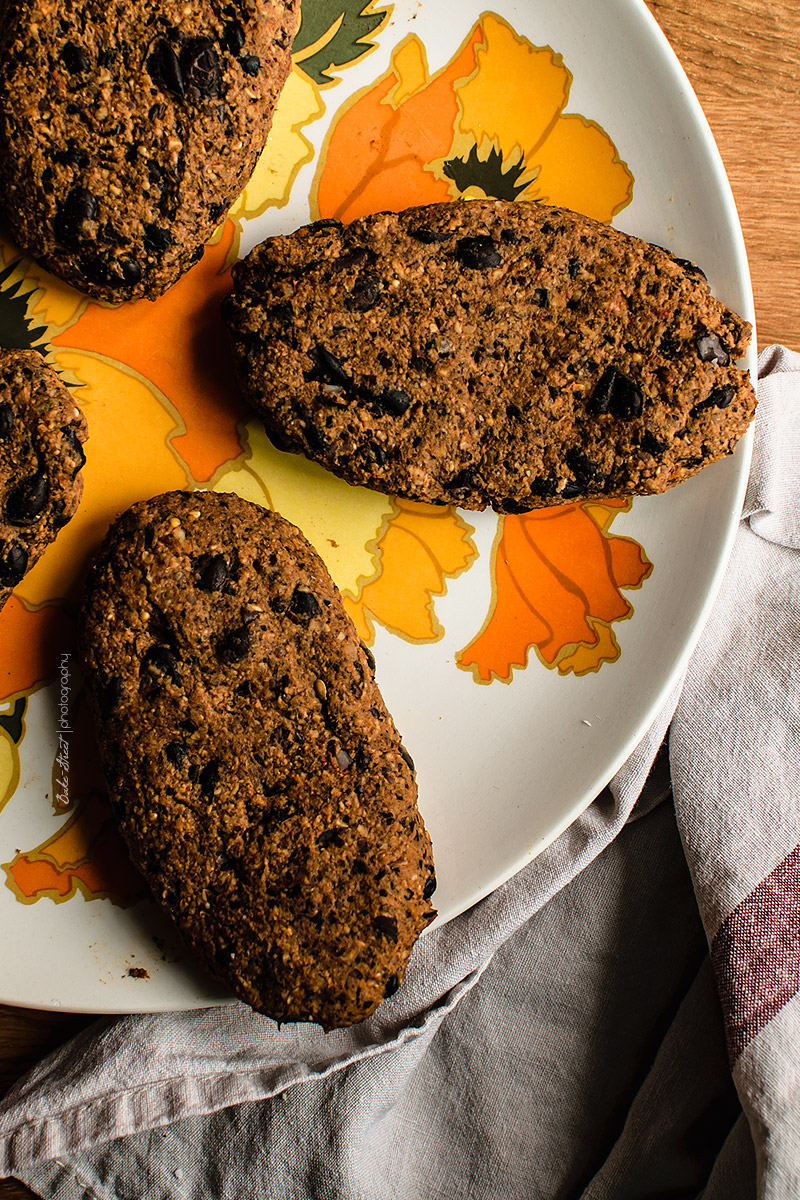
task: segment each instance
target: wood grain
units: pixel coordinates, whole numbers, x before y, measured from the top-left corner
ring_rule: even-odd
[[[96,1018],[80,1014],[46,1012],[0,1006],[0,1096],[4,1095],[14,1082],[44,1056],[76,1034]],[[15,1180],[1,1180],[0,1185],[0,1200],[26,1200],[34,1194]]]
[[[796,154],[800,129],[800,4],[793,0],[694,0],[646,0],[684,66],[705,111],[728,172],[745,235],[755,294],[759,345],[780,342],[800,351],[800,160]],[[93,1018],[78,1015],[45,1013],[0,1007],[0,1094],[41,1056],[79,1031]],[[0,1181],[0,1200],[20,1200],[33,1194],[14,1181]]]
[[[706,114],[728,174],[742,225],[753,282],[759,347],[778,341],[800,351],[800,165],[797,148],[800,131],[800,7],[795,0],[720,0],[715,4],[702,4],[697,0],[646,0],[677,53]]]

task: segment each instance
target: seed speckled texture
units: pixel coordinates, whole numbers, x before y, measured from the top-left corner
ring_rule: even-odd
[[[76,512],[84,489],[80,472],[85,460],[83,445],[87,438],[86,419],[56,374],[35,350],[0,350],[0,609],[4,606],[12,592]]]
[[[59,277],[92,296],[112,301],[160,295],[201,256],[203,245],[246,184],[266,141],[275,104],[290,69],[291,42],[299,19],[299,0],[192,0],[7,0],[0,37],[0,202],[16,242]]]
[[[557,503],[662,492],[731,452],[754,414],[755,396],[747,373],[736,366],[748,343],[751,326],[711,296],[703,271],[650,244],[567,210],[523,202],[471,200],[367,216],[346,226],[329,219],[265,242],[234,268],[234,292],[223,303],[243,390],[279,444],[309,456],[352,483],[423,501],[515,513]]]
[[[131,857],[204,965],[249,1005],[279,1021],[317,1021],[328,1029],[360,1021],[401,984],[413,943],[435,915],[429,904],[435,885],[430,841],[417,808],[414,769],[375,683],[373,657],[362,644],[320,557],[294,525],[236,496],[208,493],[170,493],[136,505],[113,525],[90,572],[82,615],[83,658],[106,778]]]

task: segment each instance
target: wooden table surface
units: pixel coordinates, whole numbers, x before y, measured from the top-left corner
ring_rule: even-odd
[[[734,193],[748,250],[755,297],[759,346],[780,342],[800,351],[800,162],[796,153],[800,131],[800,5],[797,0],[684,0],[646,0],[677,53],[697,93],[717,141]],[[48,1013],[0,1007],[0,1096],[34,1062],[81,1029],[93,1018],[77,1014]],[[18,1200],[33,1194],[13,1180],[0,1181],[0,1200]]]

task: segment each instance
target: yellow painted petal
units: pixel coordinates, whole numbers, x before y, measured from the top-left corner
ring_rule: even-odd
[[[302,456],[278,451],[269,440],[260,421],[253,419],[243,429],[248,451],[217,474],[213,486],[214,491],[235,491],[257,503],[268,505],[299,527],[321,556],[339,590],[356,592],[359,578],[374,573],[375,567],[372,546],[391,509],[389,498],[371,490],[351,486]]]
[[[425,48],[416,36],[411,36],[402,42],[392,56],[391,64],[398,81],[386,100],[397,109],[404,101],[422,89],[429,80],[429,74]]]
[[[377,546],[379,553],[378,569],[373,578],[364,582],[357,599],[346,598],[346,607],[363,639],[369,642],[373,635],[372,617],[393,632],[411,641],[426,642],[438,640],[444,632],[435,615],[434,598],[445,594],[447,587],[446,579],[459,574],[470,566],[477,552],[471,537],[473,530],[454,511],[397,499],[395,513],[388,522]]]
[[[543,140],[567,102],[572,78],[561,57],[548,47],[539,48],[517,33],[504,21],[491,13],[482,17],[483,45],[476,49],[477,70],[469,80],[457,89],[461,112],[458,129],[461,134],[473,138],[479,147],[485,139],[500,146],[507,158],[517,148],[530,152]]]
[[[252,218],[262,213],[270,206],[280,207],[287,203],[292,185],[299,169],[313,158],[314,148],[301,131],[304,126],[320,117],[326,110],[318,88],[300,69],[294,68],[288,78],[277,105],[268,142],[245,189],[230,211],[230,216],[237,221]]]
[[[540,168],[535,183],[525,193],[525,199],[536,199],[546,203],[568,208],[603,222],[610,222],[613,216],[631,201],[634,180],[625,163],[621,161],[613,142],[599,125],[579,115],[566,115],[559,118],[546,140],[533,155],[527,156],[528,165]]]
[[[83,475],[85,492],[78,511],[15,592],[31,606],[73,595],[87,563],[112,520],[134,502],[168,490],[193,486],[167,439],[181,429],[180,420],[157,390],[134,371],[92,353],[59,348],[55,355],[57,366],[84,385],[74,391],[75,399],[86,415],[89,431]]]
[[[13,795],[19,780],[19,757],[17,747],[4,729],[0,729],[0,813],[9,798]]]
[[[212,486],[211,491],[223,493],[233,493],[250,502],[269,509],[275,510],[268,490],[262,479],[245,461],[237,460],[235,465],[223,468],[222,473]]]

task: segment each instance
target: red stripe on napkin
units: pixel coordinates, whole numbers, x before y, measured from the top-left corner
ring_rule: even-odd
[[[732,1064],[750,1041],[800,989],[800,846],[798,846],[739,904],[722,924],[711,945],[711,958],[721,999],[725,1019],[729,1058]]]

